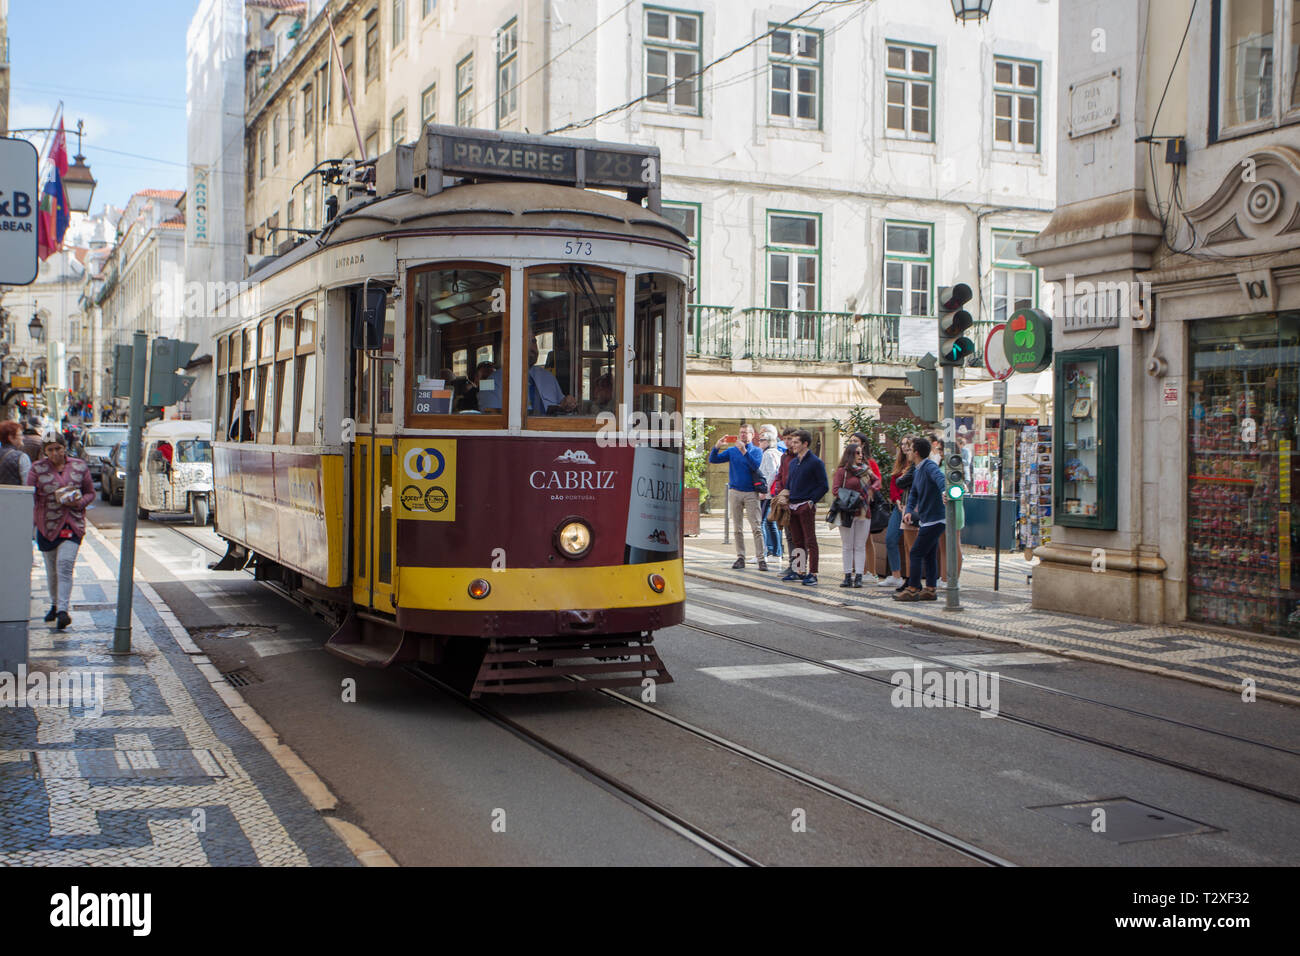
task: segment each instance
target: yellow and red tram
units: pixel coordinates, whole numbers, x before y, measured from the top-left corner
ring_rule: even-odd
[[[259,268],[234,300],[216,346],[215,526],[231,547],[223,566],[252,562],[259,577],[275,577],[338,610],[341,622],[327,649],[366,666],[421,660],[470,693],[539,691],[671,681],[653,646],[653,631],[682,621],[684,597],[681,534],[683,340],[690,253],[685,235],[659,213],[658,149],[430,125],[418,143],[379,157],[373,192],[352,198],[318,236]]]

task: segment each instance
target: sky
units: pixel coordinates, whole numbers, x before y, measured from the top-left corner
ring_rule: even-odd
[[[105,203],[123,207],[134,192],[146,188],[182,189],[186,188],[186,30],[198,3],[193,0],[132,0],[126,3],[105,3],[94,0],[10,0],[8,28],[11,84],[10,129],[50,126],[59,100],[63,101],[70,163],[76,151],[76,120],[86,121],[82,150],[98,184],[92,200],[92,213],[100,213]],[[45,136],[28,137],[39,151]]]

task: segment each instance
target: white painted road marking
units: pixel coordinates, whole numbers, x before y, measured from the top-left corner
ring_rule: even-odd
[[[858,672],[887,671],[907,671],[916,666],[933,669],[952,667],[986,671],[994,667],[1026,665],[1046,663],[1064,663],[1065,659],[1051,655],[1031,652],[956,655],[924,660],[908,656],[896,656],[872,658],[826,660],[827,667],[805,662],[707,667],[698,670],[728,681],[773,677],[804,676],[836,673],[835,667]]]
[[[829,613],[812,608],[800,602],[798,593],[792,593],[790,600],[783,601],[733,593],[714,588],[688,588],[688,596],[692,593],[728,604],[741,604],[740,610],[758,612],[766,612],[796,618],[804,622],[829,622],[862,620],[861,618]]]
[[[771,677],[806,676],[834,673],[832,669],[804,662],[782,663],[711,667],[699,668],[703,672],[723,680],[732,681]]]
[[[755,623],[750,619],[738,617],[712,609],[692,606],[688,603],[686,609],[686,617],[688,621],[700,624],[719,626],[750,624]]]

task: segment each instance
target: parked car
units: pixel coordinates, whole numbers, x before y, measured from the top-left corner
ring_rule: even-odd
[[[123,503],[126,472],[126,454],[127,442],[124,438],[111,451],[109,457],[102,470],[100,486],[101,499],[119,507]]]
[[[147,519],[153,514],[190,514],[196,527],[208,523],[213,503],[212,426],[211,421],[168,421],[155,423],[146,428],[143,439],[138,515],[139,519]]]
[[[128,436],[126,427],[102,426],[92,426],[87,428],[81,438],[83,457],[88,464],[92,477],[102,481],[104,468],[114,448]]]

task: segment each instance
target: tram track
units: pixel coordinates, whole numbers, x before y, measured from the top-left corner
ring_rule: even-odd
[[[1153,714],[1118,704],[1099,700],[999,672],[1000,682],[1034,689],[1058,697],[1162,723],[1291,756],[1300,757],[1300,751],[1274,744],[1157,714]],[[950,662],[909,649],[902,649],[876,641],[864,640],[803,624],[782,620],[781,625],[788,628],[866,648],[874,648],[888,652],[892,656],[904,656],[943,667],[953,667]],[[736,614],[738,609],[734,606],[692,598],[688,598],[689,603]],[[845,604],[845,610],[860,610],[857,606]]]
[[[663,802],[645,794],[567,748],[480,700],[473,699],[442,681],[418,664],[402,665],[401,671],[444,695],[547,756],[729,866],[743,867],[764,866],[761,861],[684,817]],[[673,727],[777,775],[887,823],[945,847],[986,866],[1014,867],[1012,862],[931,825],[676,716],[648,706],[615,690],[599,689],[596,693]],[[170,526],[178,535],[218,556],[222,552],[179,527]],[[307,606],[296,595],[272,582],[263,582],[270,590],[300,606]]]
[[[1300,805],[1300,797],[1283,791],[1231,777],[1187,763],[1042,722],[1010,711],[1002,706],[995,717],[1044,733],[1097,747],[1126,756],[1134,757],[1227,785],[1254,792],[1295,805]],[[889,678],[855,670],[816,658],[742,638],[700,625],[683,623],[678,626],[736,644],[810,664],[893,689],[895,686]],[[967,702],[953,699],[940,692],[940,697],[946,705],[979,711],[978,707]]]

